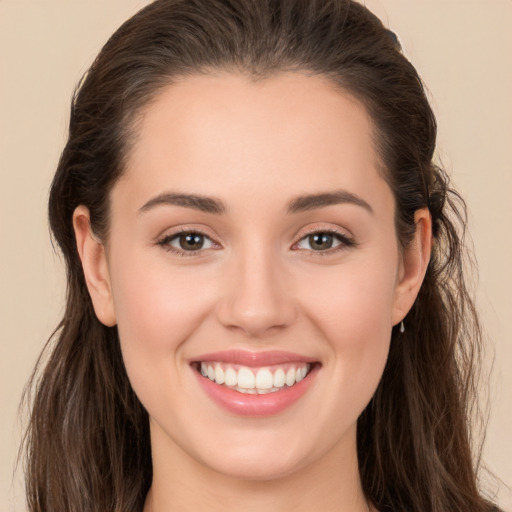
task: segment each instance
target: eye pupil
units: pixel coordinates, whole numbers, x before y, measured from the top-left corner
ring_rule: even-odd
[[[197,250],[202,248],[204,244],[204,236],[200,234],[196,233],[189,233],[183,234],[179,237],[179,243],[180,247],[184,250]]]
[[[310,246],[313,250],[323,250],[328,249],[332,247],[334,238],[332,234],[326,233],[316,233],[309,236],[309,240]]]

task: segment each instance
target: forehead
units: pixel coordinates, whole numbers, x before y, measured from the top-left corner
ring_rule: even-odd
[[[257,192],[298,194],[343,187],[360,194],[364,186],[380,180],[380,164],[375,150],[373,125],[364,107],[353,97],[337,88],[326,78],[298,73],[284,73],[259,81],[250,80],[246,75],[227,73],[190,76],[163,89],[144,111],[137,128],[136,139],[128,157],[123,182],[136,184],[141,195],[159,194],[166,187],[182,191],[221,197],[239,188],[239,193]]]

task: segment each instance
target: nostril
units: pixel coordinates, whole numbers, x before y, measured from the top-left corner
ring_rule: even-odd
[[[223,326],[231,331],[240,331],[249,336],[257,336],[270,335],[276,332],[279,332],[291,325],[295,319],[296,315],[294,306],[285,299],[281,301],[254,301],[249,305],[247,297],[243,300],[235,298],[220,305],[217,310],[217,316],[220,322]]]

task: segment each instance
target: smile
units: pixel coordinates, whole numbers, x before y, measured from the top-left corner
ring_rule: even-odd
[[[214,403],[231,413],[240,416],[271,416],[283,412],[304,396],[313,384],[322,365],[313,359],[292,353],[275,351],[260,353],[236,350],[201,355],[191,362],[191,366],[201,388]]]
[[[311,369],[310,363],[289,363],[268,367],[253,367],[229,364],[218,362],[200,362],[200,373],[211,381],[240,393],[255,394],[263,394],[281,391],[287,387],[291,387],[305,378]]]

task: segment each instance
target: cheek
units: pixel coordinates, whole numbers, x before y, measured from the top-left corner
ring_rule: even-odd
[[[153,367],[166,359],[179,357],[181,345],[192,333],[207,313],[211,302],[211,288],[203,285],[199,276],[190,274],[190,270],[170,267],[163,257],[159,262],[149,261],[145,254],[131,253],[127,250],[126,257],[117,259],[115,270],[111,276],[115,309],[118,325],[118,330],[125,359],[128,367],[131,359],[137,360],[139,365],[144,361]]]
[[[301,295],[304,299],[304,306],[315,323],[334,344],[337,339],[340,344],[353,345],[357,347],[369,343],[380,334],[389,335],[392,325],[392,315],[396,283],[396,266],[390,264],[385,257],[370,260],[362,258],[337,268],[324,269],[320,268],[310,280],[314,287],[304,283]]]
[[[149,262],[147,256],[125,251],[125,258],[118,258],[111,279],[122,355],[131,386],[150,415],[157,418],[170,416],[175,421],[174,411],[187,410],[188,405],[181,391],[189,385],[183,375],[184,352],[189,340],[207,313],[211,299],[210,289],[199,284],[189,272],[175,267],[171,269],[162,257],[163,262]],[[173,404],[172,408],[162,410],[162,404]]]
[[[342,399],[348,409],[357,411],[362,410],[373,394],[380,380],[388,355],[392,324],[392,316],[396,279],[395,266],[391,263],[399,261],[390,254],[388,259],[384,256],[367,260],[362,258],[338,269],[334,273],[332,267],[324,277],[320,272],[314,278],[315,286],[310,288],[308,293],[302,293],[304,309],[322,339],[327,341],[326,346],[325,361],[335,379],[337,389],[351,390]]]

